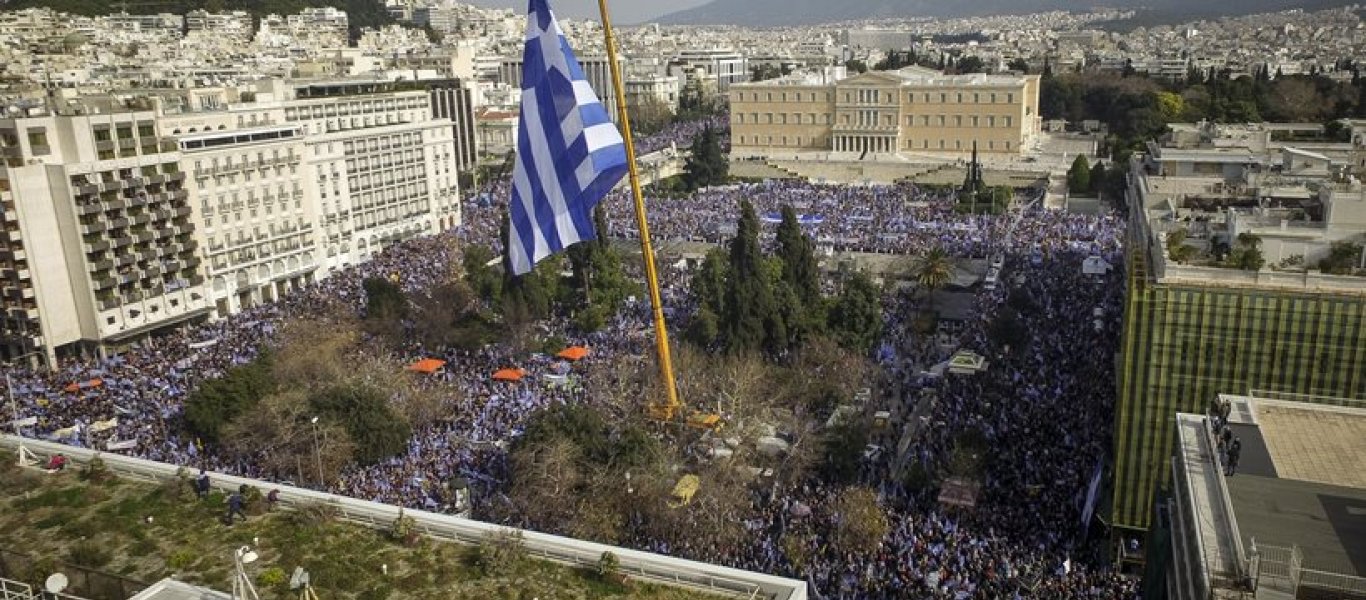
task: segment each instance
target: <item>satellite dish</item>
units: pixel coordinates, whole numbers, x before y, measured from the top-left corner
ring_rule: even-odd
[[[45,582],[45,589],[48,593],[59,594],[65,590],[69,583],[67,576],[60,572],[49,575]]]

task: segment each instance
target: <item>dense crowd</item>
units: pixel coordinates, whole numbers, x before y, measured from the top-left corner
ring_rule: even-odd
[[[895,414],[925,416],[904,457],[931,471],[944,468],[961,433],[976,430],[989,442],[977,510],[946,511],[929,491],[910,485],[896,471],[896,451],[863,462],[858,479],[876,489],[893,528],[871,558],[841,554],[820,536],[810,536],[812,561],[801,571],[788,562],[779,542],[789,530],[827,530],[838,517],[830,508],[838,488],[818,483],[754,493],[753,544],[723,548],[672,548],[655,539],[628,540],[632,546],[743,568],[807,578],[828,598],[1117,598],[1133,596],[1133,583],[1094,566],[1103,562],[1089,550],[1079,515],[1087,480],[1108,446],[1112,400],[1108,359],[1115,345],[1120,289],[1118,275],[1083,276],[1080,259],[1094,253],[1116,261],[1123,230],[1120,219],[1024,208],[999,216],[959,215],[948,196],[908,186],[844,187],[773,181],[708,190],[684,199],[651,199],[651,228],[663,239],[722,241],[743,197],[764,217],[775,216],[782,204],[793,204],[817,243],[838,249],[914,254],[939,246],[956,256],[1004,255],[1014,284],[976,292],[972,317],[938,339],[913,333],[911,316],[925,298],[896,295],[889,300],[888,325],[879,359],[894,379]],[[423,293],[443,280],[459,243],[496,247],[499,216],[508,196],[507,183],[494,183],[467,200],[464,224],[452,232],[398,243],[363,263],[236,315],[153,338],[116,357],[64,362],[51,372],[10,370],[22,416],[37,416],[39,423],[27,432],[78,446],[132,441],[128,455],[256,477],[271,476],[249,461],[230,461],[197,445],[183,430],[180,416],[186,397],[199,384],[251,359],[290,319],[364,309],[363,279],[394,277],[408,293]],[[440,357],[450,364],[428,383],[449,389],[449,419],[414,432],[405,452],[373,466],[348,468],[331,491],[414,508],[444,509],[440,483],[461,475],[483,490],[495,490],[506,465],[506,449],[535,410],[557,403],[592,402],[565,363],[544,355],[518,361],[505,344],[495,344],[476,351],[424,347],[412,341],[399,352],[402,358]],[[578,336],[562,318],[540,323],[541,333],[591,347],[594,360],[648,353],[648,305],[633,300],[600,332]],[[1008,289],[1033,309],[1020,312],[1031,335],[1023,347],[1005,349],[987,333],[990,320],[1006,302]],[[930,366],[945,361],[952,346],[973,349],[991,358],[987,371],[971,376],[936,376]],[[676,309],[688,305],[686,273],[665,269],[665,306]],[[619,194],[608,202],[612,236],[630,237],[632,215]],[[678,131],[640,143],[643,149],[661,150],[692,135]],[[495,382],[488,375],[506,365],[526,369],[520,382]],[[899,429],[873,441],[888,450],[898,448]],[[812,510],[796,517],[796,504]]]
[[[791,205],[803,224],[804,231],[819,245],[837,251],[895,254],[915,254],[937,245],[952,255],[983,257],[1002,251],[1001,241],[1014,220],[1010,214],[966,214],[955,211],[956,191],[924,188],[909,183],[881,186],[852,186],[815,184],[800,180],[772,180],[761,183],[744,183],[705,189],[683,199],[647,196],[647,212],[652,238],[720,243],[732,237],[741,199],[749,199],[760,219],[771,226],[765,232],[772,236],[783,205]],[[1024,224],[1023,238],[1037,241],[1033,249],[1044,253],[1069,249],[1093,253],[1111,252],[1119,246],[1122,231],[1097,227],[1098,217],[1057,211],[1037,211]],[[624,192],[609,196],[610,229],[615,237],[635,238],[637,233],[629,197]],[[1019,204],[1037,202],[1043,191],[1031,189],[1016,196]]]

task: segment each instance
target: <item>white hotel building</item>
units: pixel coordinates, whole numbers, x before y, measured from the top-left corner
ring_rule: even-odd
[[[192,320],[220,317],[278,297],[369,257],[391,243],[457,226],[460,221],[456,137],[450,119],[433,119],[428,90],[399,88],[393,81],[290,85],[277,80],[254,83],[252,89],[206,88],[104,100],[104,107],[70,107],[52,115],[42,108],[0,122],[0,199],[3,203],[4,236],[0,236],[0,300],[5,316],[0,333],[0,356],[10,357],[37,350],[51,360],[61,355],[97,354],[135,341],[146,333]]]

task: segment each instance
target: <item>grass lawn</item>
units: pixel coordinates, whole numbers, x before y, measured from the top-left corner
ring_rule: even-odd
[[[151,485],[110,478],[90,483],[75,468],[56,475],[15,467],[12,454],[0,453],[0,548],[29,556],[0,555],[10,570],[6,577],[40,585],[48,574],[61,570],[77,582],[71,564],[119,575],[148,584],[168,576],[225,592],[232,590],[233,548],[251,544],[262,558],[246,567],[263,599],[296,597],[288,591],[288,577],[298,565],[309,571],[316,592],[325,600],[342,598],[521,599],[637,598],[655,600],[701,600],[715,596],[674,588],[631,582],[625,585],[602,580],[592,573],[546,562],[523,559],[502,559],[487,568],[481,565],[479,548],[422,540],[412,548],[393,541],[386,533],[335,521],[321,511],[280,512],[251,516],[248,521],[227,527],[219,520],[226,506],[220,493],[198,501],[186,486]],[[104,595],[95,590],[84,592],[96,600]]]

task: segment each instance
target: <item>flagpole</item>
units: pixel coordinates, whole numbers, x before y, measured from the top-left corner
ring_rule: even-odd
[[[652,308],[659,366],[667,394],[667,405],[660,407],[652,407],[652,413],[657,408],[656,415],[664,420],[671,420],[679,406],[660,291],[637,165],[622,78],[606,0],[598,0],[609,63],[626,151],[630,185],[632,191],[642,254]]]

